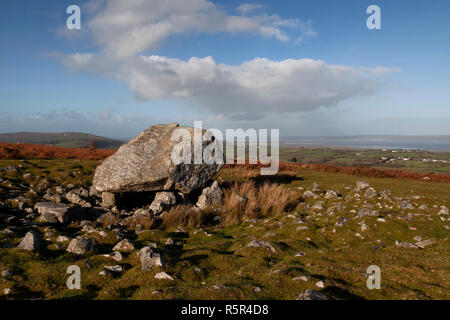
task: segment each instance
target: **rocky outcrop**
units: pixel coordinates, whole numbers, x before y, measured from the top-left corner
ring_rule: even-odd
[[[167,191],[177,190],[184,193],[188,193],[203,186],[222,166],[218,164],[175,164],[172,160],[172,151],[176,145],[180,144],[180,141],[172,141],[172,133],[178,129],[184,129],[194,138],[194,127],[181,127],[177,124],[153,125],[119,148],[116,153],[104,161],[96,170],[92,185],[100,192],[111,192],[115,193],[122,192]],[[194,159],[193,139],[191,139],[191,159]],[[203,149],[211,143],[203,142]]]

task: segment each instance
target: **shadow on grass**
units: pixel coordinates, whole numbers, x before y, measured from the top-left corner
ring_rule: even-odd
[[[302,177],[298,177],[294,175],[284,174],[278,174],[276,175],[259,175],[250,179],[252,181],[258,186],[267,183],[285,184],[289,184],[295,181],[301,181],[305,179]]]
[[[330,286],[323,290],[324,293],[329,295],[336,299],[351,300],[366,300],[362,297],[354,294],[341,288],[334,286]]]

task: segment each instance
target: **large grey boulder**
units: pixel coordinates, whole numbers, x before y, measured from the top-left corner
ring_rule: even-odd
[[[37,202],[34,207],[41,215],[40,220],[46,222],[54,223],[55,222],[66,223],[69,219],[69,212],[71,208],[69,205],[60,203],[48,202]]]
[[[171,141],[173,132],[182,128],[191,134],[191,158],[193,163],[194,155],[194,127],[180,127],[177,123],[155,125],[145,130],[118,149],[115,154],[106,159],[96,170],[93,181],[93,186],[100,192],[111,192],[115,193],[122,192],[165,191],[177,190],[184,193],[188,193],[203,186],[221,168],[220,164],[183,164],[175,164],[172,160],[172,151],[182,140]],[[211,144],[216,142],[203,142],[203,150]]]

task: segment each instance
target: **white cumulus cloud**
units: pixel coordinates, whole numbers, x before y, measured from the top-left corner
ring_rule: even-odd
[[[211,57],[200,58],[193,57],[186,61],[157,55],[132,57],[120,64],[106,63],[104,57],[88,54],[84,56],[78,54],[65,56],[63,62],[74,70],[95,72],[112,75],[119,80],[126,82],[140,100],[176,99],[184,99],[191,102],[196,106],[206,111],[237,119],[257,119],[271,113],[279,114],[313,110],[323,107],[335,106],[341,101],[360,96],[369,96],[377,92],[382,85],[381,76],[397,70],[379,66],[375,68],[330,65],[323,61],[310,59],[290,59],[279,61],[273,61],[266,58],[256,58],[236,66],[218,63]],[[105,65],[109,65],[111,69],[105,70]]]
[[[174,34],[207,33],[213,34],[218,32],[255,34],[268,38],[274,38],[284,42],[290,39],[285,30],[287,28],[296,28],[299,35],[302,34],[302,22],[298,19],[285,19],[273,14],[249,14],[262,6],[255,4],[248,4],[240,5],[237,9],[238,15],[233,15],[223,10],[212,2],[205,0],[172,0],[168,1],[154,0],[111,0],[100,2],[98,0],[87,3],[91,17],[87,25],[95,39],[103,48],[104,54],[119,59],[138,54],[149,49],[156,49],[165,39]]]

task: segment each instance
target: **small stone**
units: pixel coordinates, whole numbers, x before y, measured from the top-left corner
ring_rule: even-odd
[[[106,270],[113,273],[121,273],[123,271],[123,267],[120,265],[115,265],[113,266],[104,266],[104,270]]]
[[[115,252],[117,251],[113,252],[112,252],[108,254],[103,254],[102,256],[113,259],[114,260],[118,262],[122,260],[123,258],[122,254],[119,252]]]
[[[115,206],[116,206],[116,195],[113,193],[107,192],[103,192],[101,195],[102,201],[101,206],[105,208],[111,208]]]
[[[405,242],[403,242],[395,241],[395,245],[402,248],[411,249],[417,249],[419,248],[415,245],[411,243]]]
[[[141,264],[141,269],[144,270],[150,270],[154,268],[155,267],[165,267],[165,263],[160,253],[156,252],[155,249],[150,246],[147,246],[142,248],[139,252],[139,256]]]
[[[36,252],[39,252],[39,247],[40,241],[38,233],[34,231],[29,231],[31,232],[27,232],[27,233],[20,243],[19,242],[18,248],[24,250]]]
[[[130,251],[135,249],[134,245],[127,239],[124,239],[116,244],[113,248],[114,251]]]
[[[370,187],[370,183],[366,181],[357,181],[356,184],[356,188],[360,190],[362,190],[366,189]]]
[[[202,193],[198,199],[196,206],[200,208],[201,209],[205,209],[211,207],[219,206],[221,203],[221,201],[223,194],[222,190],[221,190],[217,181],[214,181],[212,185],[209,187],[203,189]]]
[[[155,275],[155,279],[162,280],[168,280],[172,281],[175,279],[165,272],[160,272]]]
[[[179,227],[174,231],[177,233],[185,233],[186,232],[184,228],[180,226],[181,227]]]
[[[298,300],[332,300],[327,295],[321,292],[309,289],[308,289],[301,293],[297,299]]]
[[[45,222],[53,223],[58,222],[62,223],[66,223],[69,219],[70,206],[66,204],[50,202],[37,202],[34,208],[35,208],[41,216],[40,219]]]
[[[324,288],[325,286],[325,285],[323,281],[317,281],[315,285],[320,288]]]
[[[364,197],[370,199],[378,195],[377,191],[374,188],[370,187],[368,188],[367,188],[364,194]]]
[[[13,272],[9,270],[3,270],[2,273],[2,277],[7,278],[13,276]]]
[[[69,241],[69,238],[67,236],[61,235],[57,237],[56,240],[58,242],[64,242]]]
[[[267,242],[259,240],[252,240],[247,246],[247,247],[252,248],[264,248],[274,253],[276,252],[276,249],[271,245]]]
[[[294,281],[299,280],[306,282],[308,281],[308,277],[304,276],[301,276],[293,278]]]
[[[5,288],[3,291],[4,295],[8,295],[12,294],[12,289],[8,288]]]
[[[337,193],[336,192],[332,190],[328,190],[325,195],[324,198],[327,199],[333,199],[338,197]]]
[[[82,255],[95,252],[95,245],[93,241],[87,238],[86,238],[79,236],[73,239],[72,239],[66,251],[73,254]]]
[[[154,200],[151,204],[149,208],[153,215],[157,215],[161,213],[166,210],[168,210],[173,206],[175,205],[177,201],[176,198],[175,194],[171,192],[157,192]]]

